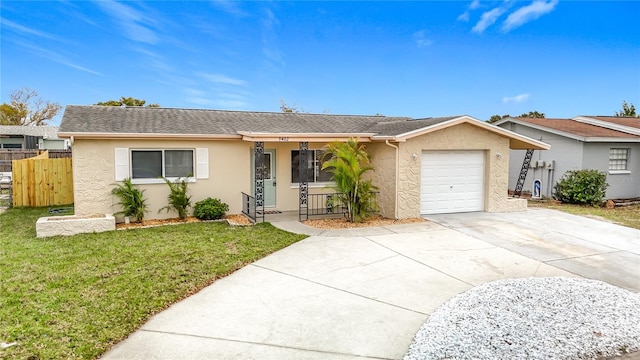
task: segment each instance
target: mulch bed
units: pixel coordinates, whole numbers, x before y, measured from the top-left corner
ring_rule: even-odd
[[[116,224],[116,229],[119,230],[124,229],[141,228],[154,227],[168,225],[184,224],[187,223],[204,222],[192,216],[182,220],[178,218],[160,219],[145,220],[139,223],[120,223]],[[224,220],[215,220],[218,221],[222,221],[226,220],[232,225],[252,225],[251,221],[243,215],[234,214],[225,216]]]
[[[317,228],[328,229],[358,228],[367,227],[375,227],[392,225],[416,223],[426,222],[427,220],[420,218],[412,218],[395,220],[378,216],[374,216],[366,219],[359,223],[350,223],[344,218],[316,219],[303,221],[304,224]]]
[[[378,216],[373,216],[359,223],[348,223],[345,218],[317,219],[303,221],[304,224],[317,228],[328,229],[360,228],[365,227],[383,226],[414,223],[426,222],[427,220],[420,218],[413,218],[396,220],[385,218]],[[140,223],[128,223],[130,224],[120,223],[116,224],[116,230],[138,228],[142,228],[181,224],[187,223],[202,222],[201,220],[191,216],[182,221],[178,218],[161,219],[145,220]],[[241,226],[252,225],[252,223],[246,216],[238,214],[226,215],[224,219],[228,221],[231,225]],[[224,220],[215,220],[219,222]]]

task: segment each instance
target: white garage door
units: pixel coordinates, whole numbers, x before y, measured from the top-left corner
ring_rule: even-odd
[[[421,214],[453,213],[460,212],[484,211],[484,176],[485,172],[483,151],[424,151],[422,158],[421,183]]]

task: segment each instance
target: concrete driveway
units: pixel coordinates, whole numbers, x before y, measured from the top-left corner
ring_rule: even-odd
[[[247,266],[155,316],[140,329],[105,355],[106,359],[399,359],[405,354],[416,332],[432,311],[452,297],[474,286],[490,281],[506,278],[555,276],[584,277],[602,280],[640,292],[640,231],[549,210],[534,209],[522,213],[508,214],[475,213],[429,216],[429,222],[376,228],[322,231],[306,227],[294,221],[273,224],[289,230],[314,233],[315,235]]]

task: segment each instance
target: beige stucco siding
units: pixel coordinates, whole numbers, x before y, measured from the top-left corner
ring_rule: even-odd
[[[297,211],[299,207],[299,189],[298,184],[291,183],[291,151],[299,149],[299,142],[284,142],[280,143],[264,143],[265,150],[272,149],[276,150],[276,204],[276,208],[281,211]],[[322,193],[327,193],[332,192],[328,184],[317,184],[309,183],[309,194]],[[326,143],[309,143],[309,150],[320,150]]]
[[[196,179],[188,185],[193,204],[207,197],[217,197],[230,206],[229,213],[241,213],[241,192],[252,194],[253,180],[251,162],[253,154],[254,143],[238,140],[182,140],[172,141],[150,140],[91,140],[75,139],[73,157],[75,192],[75,210],[77,215],[88,215],[100,213],[112,213],[120,210],[115,204],[119,201],[110,194],[115,180],[115,148],[144,149],[195,149],[208,148],[209,179]],[[379,190],[378,202],[383,216],[391,218],[407,218],[420,216],[420,198],[421,158],[424,150],[482,150],[485,155],[485,169],[484,209],[490,212],[510,210],[514,206],[507,201],[509,139],[486,130],[469,124],[461,124],[392,144],[399,150],[380,141],[364,144],[373,160],[374,171],[369,175]],[[298,211],[299,195],[298,185],[291,182],[291,151],[299,148],[299,142],[268,142],[263,145],[266,150],[272,149],[276,150],[276,209],[283,211]],[[145,191],[149,209],[146,219],[176,217],[175,213],[157,212],[165,206],[169,189],[165,183],[137,185]],[[332,192],[328,185],[309,183],[309,194]],[[320,150],[326,143],[309,143],[309,149]]]
[[[379,193],[377,199],[380,209],[380,213],[383,217],[392,218],[396,218],[395,210],[396,206],[396,198],[395,194],[396,190],[396,149],[384,143],[368,143],[366,148],[372,160],[374,170],[371,174],[372,183],[378,187]]]
[[[399,143],[398,218],[420,217],[420,206],[421,158],[424,150],[480,150],[485,151],[485,180],[484,203],[485,211],[492,212],[505,211],[510,206],[507,202],[509,139],[469,124],[461,124],[417,137]]]
[[[111,213],[119,211],[118,200],[110,193],[115,181],[115,148],[152,149],[193,149],[206,147],[209,151],[209,179],[198,179],[189,185],[189,193],[192,197],[192,204],[208,197],[217,197],[230,206],[229,213],[241,213],[241,192],[251,192],[250,171],[250,143],[238,141],[172,141],[140,140],[133,142],[129,140],[88,140],[76,139],[73,145],[73,158],[75,209],[76,215],[88,215],[100,213]],[[158,184],[138,184],[139,188],[145,190],[149,210],[146,219],[176,217],[175,212],[157,212],[166,205],[169,188],[165,183]]]

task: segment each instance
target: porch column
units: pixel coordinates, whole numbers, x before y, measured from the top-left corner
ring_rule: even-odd
[[[264,176],[265,172],[264,161],[264,142],[255,142],[254,153],[254,175],[255,189],[256,213],[260,208],[262,215],[264,222]]]
[[[305,216],[305,220],[308,220],[308,184],[307,180],[308,174],[308,142],[299,142],[299,163],[298,167],[299,179],[299,220],[302,220],[303,215]]]

